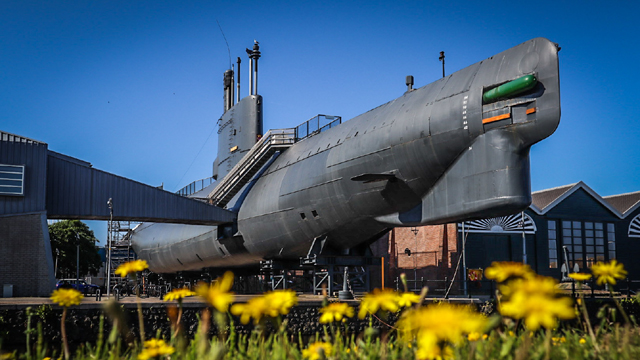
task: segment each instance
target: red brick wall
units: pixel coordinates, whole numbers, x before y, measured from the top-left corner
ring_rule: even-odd
[[[418,279],[433,280],[444,280],[446,276],[449,281],[453,276],[458,259],[456,223],[446,225],[439,225],[418,227],[415,236],[410,227],[393,229],[388,235],[382,238],[371,247],[375,249],[376,256],[388,256],[388,266],[385,270],[385,283],[386,287],[394,286],[392,282],[404,272],[409,280],[414,280],[414,268]],[[411,256],[407,256],[405,249],[411,250]],[[386,248],[387,254],[383,254],[381,250]]]

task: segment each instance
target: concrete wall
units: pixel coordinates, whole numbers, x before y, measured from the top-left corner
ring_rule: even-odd
[[[55,282],[53,271],[53,263],[46,217],[46,213],[23,214],[11,216],[0,216],[0,286],[7,284],[13,284],[13,297],[36,296],[49,296],[54,288]]]

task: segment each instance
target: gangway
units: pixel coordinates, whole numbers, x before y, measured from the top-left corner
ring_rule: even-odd
[[[224,207],[252,178],[272,156],[277,151],[281,151],[288,148],[296,142],[296,132],[294,128],[286,129],[269,130],[214,188],[208,196],[210,203],[219,207]]]

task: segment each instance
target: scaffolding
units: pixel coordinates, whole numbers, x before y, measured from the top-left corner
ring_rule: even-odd
[[[121,264],[137,259],[131,245],[131,235],[133,230],[140,222],[126,221],[110,221],[108,224],[108,233],[107,256],[109,257],[108,245],[111,244],[110,260],[109,258],[107,260],[111,265],[106,267],[111,271],[109,288],[113,289],[113,287],[117,285],[120,287],[127,285],[126,283],[127,279],[115,275],[115,271]]]

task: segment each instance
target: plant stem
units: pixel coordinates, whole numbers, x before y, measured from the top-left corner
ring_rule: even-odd
[[[137,272],[134,276],[134,285],[136,289],[136,298],[138,314],[139,325],[140,327],[140,334],[141,342],[144,343],[145,341],[145,336],[144,321],[141,303],[140,295],[140,291],[137,285]]]
[[[599,347],[597,343],[595,334],[594,333],[586,307],[584,300],[584,295],[582,291],[582,283],[578,282],[579,297],[578,301],[578,305],[581,310],[583,316],[587,325],[587,328],[593,344],[594,346],[596,356],[600,352]]]
[[[609,290],[611,298],[613,299],[618,309],[622,315],[625,320],[626,324],[630,326],[631,322],[628,316],[617,299],[614,296],[612,287],[609,287]]]
[[[27,315],[27,329],[25,333],[26,333],[26,354],[28,359],[31,359],[31,348],[30,344],[31,330],[31,319],[32,315],[31,308],[27,307],[26,311]]]
[[[545,360],[549,360],[550,358],[551,340],[551,331],[548,327],[545,332]]]
[[[63,342],[63,346],[65,357],[68,360],[70,356],[66,332],[65,324],[67,312],[68,307],[64,307],[62,316],[61,321],[61,331]]]

